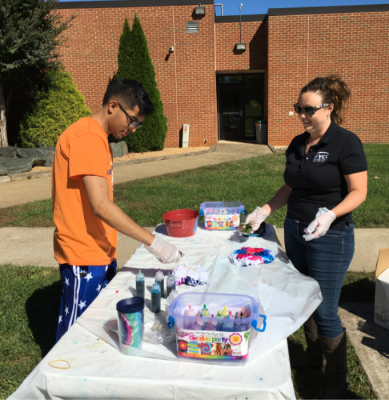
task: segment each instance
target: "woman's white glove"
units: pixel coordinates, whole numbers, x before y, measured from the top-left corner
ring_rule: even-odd
[[[176,263],[180,260],[183,255],[175,246],[169,243],[160,237],[156,235],[153,243],[149,246],[145,245],[145,248],[158,259],[161,263]]]
[[[335,214],[331,211],[326,208],[320,208],[315,218],[304,231],[307,234],[302,237],[307,241],[313,240],[325,235],[329,228],[332,223],[336,218]]]
[[[260,207],[257,207],[256,210],[247,216],[246,219],[245,224],[250,223],[252,226],[252,233],[258,230],[260,225],[269,215],[267,211]]]

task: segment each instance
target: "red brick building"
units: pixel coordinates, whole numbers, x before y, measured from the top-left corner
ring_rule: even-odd
[[[63,2],[58,4],[59,12],[66,18],[75,15],[72,26],[67,32],[69,38],[62,48],[63,61],[93,112],[99,109],[109,79],[116,71],[119,40],[125,18],[131,23],[136,12],[147,37],[151,57],[155,67],[157,81],[168,120],[168,130],[165,147],[178,147],[183,124],[190,124],[190,147],[213,144],[220,140],[255,140],[255,120],[267,121],[268,143],[276,146],[287,145],[302,129],[292,106],[296,101],[301,87],[315,77],[335,73],[341,74],[352,89],[352,100],[343,126],[357,134],[363,142],[389,143],[389,120],[387,116],[389,97],[389,5],[351,6],[310,8],[270,9],[267,15],[243,15],[240,22],[239,16],[215,17],[213,1],[203,1],[205,16],[196,16],[195,9],[199,5],[191,0],[124,0],[114,1]],[[246,43],[246,50],[238,50],[236,43]]]

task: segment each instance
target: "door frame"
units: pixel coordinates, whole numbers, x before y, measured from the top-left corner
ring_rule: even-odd
[[[222,134],[222,117],[221,108],[220,89],[220,85],[228,85],[226,84],[219,84],[219,77],[225,75],[240,75],[259,74],[263,74],[264,81],[263,96],[262,119],[267,120],[267,104],[265,104],[267,97],[267,77],[266,70],[257,70],[255,71],[222,71],[216,72],[216,81],[217,103],[217,112],[218,134],[218,140],[226,140],[223,138],[221,138]],[[255,134],[254,137],[250,138],[245,137],[239,140],[257,141]],[[243,125],[244,127],[245,111],[244,104],[243,106],[243,113]],[[242,83],[235,83],[244,86],[245,79],[243,78]],[[244,102],[244,88],[243,91],[242,98]]]

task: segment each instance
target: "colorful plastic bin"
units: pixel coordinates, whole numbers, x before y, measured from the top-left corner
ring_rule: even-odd
[[[190,292],[181,294],[174,299],[168,309],[168,328],[176,329],[177,357],[194,360],[213,361],[224,363],[236,363],[241,364],[247,361],[249,354],[249,347],[250,335],[254,332],[251,328],[261,332],[266,330],[266,316],[258,314],[259,304],[252,296],[244,295]],[[225,318],[217,318],[218,311],[224,312],[226,307],[229,316]],[[204,312],[205,308],[210,316],[190,316],[189,314]],[[237,312],[243,312],[244,317],[235,318]],[[262,327],[258,329],[258,316]]]
[[[244,212],[244,204],[240,202],[236,201],[231,201],[227,202],[205,202],[200,205],[200,216],[204,214],[204,225],[205,229],[214,230],[231,230],[239,228],[240,220],[240,214]]]

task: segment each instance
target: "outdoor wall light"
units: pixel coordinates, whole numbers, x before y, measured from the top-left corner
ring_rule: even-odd
[[[197,7],[195,7],[194,12],[195,15],[200,16],[205,16],[205,6],[201,6],[201,4]]]
[[[246,43],[243,43],[239,42],[241,43],[236,43],[236,50],[239,51],[246,51]]]

